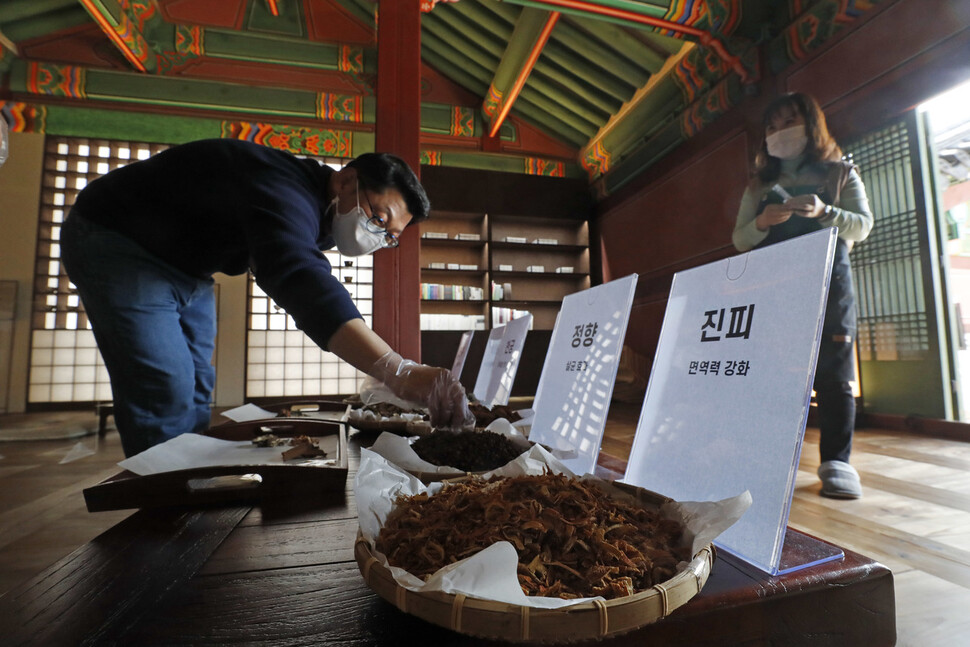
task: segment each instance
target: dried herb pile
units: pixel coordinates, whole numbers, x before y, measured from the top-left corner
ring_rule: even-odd
[[[485,471],[498,468],[516,458],[523,451],[516,447],[509,438],[501,434],[485,430],[462,432],[440,429],[426,436],[419,438],[412,444],[412,448],[419,457],[428,462],[440,466],[448,466],[469,472]]]
[[[558,474],[486,480],[475,479],[447,485],[436,495],[400,496],[376,542],[377,549],[387,555],[389,563],[425,579],[443,566],[470,556],[499,540],[511,541],[519,556],[518,580],[526,595],[568,598],[599,596],[611,599],[642,591],[673,576],[678,562],[690,559],[689,549],[676,546],[684,530],[679,522],[659,518],[658,513],[616,500],[594,484]]]
[[[520,420],[521,416],[518,412],[505,405],[496,405],[491,408],[485,406],[479,403],[473,402],[469,404],[470,412],[476,417],[476,426],[481,427],[486,427],[496,419],[503,418],[513,422]]]

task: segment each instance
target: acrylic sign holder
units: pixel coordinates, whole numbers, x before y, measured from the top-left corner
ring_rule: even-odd
[[[597,461],[638,277],[634,274],[565,297],[554,328],[539,382],[533,408],[535,412],[529,437],[531,441],[568,452],[576,457],[563,458],[563,463],[575,473],[580,475],[593,472]]]
[[[839,548],[813,556],[808,563],[794,563],[784,550],[789,513],[808,413],[837,231],[831,228],[675,274],[654,362],[624,481],[681,500],[718,500],[749,491],[754,501],[741,520],[719,537],[716,544],[770,575],[780,574],[841,557]]]

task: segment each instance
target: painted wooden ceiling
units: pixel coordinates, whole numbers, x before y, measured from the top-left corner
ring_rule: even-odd
[[[615,188],[737,105],[763,74],[762,65],[778,70],[797,61],[875,4],[873,0],[422,0],[421,38],[422,68],[421,148],[424,162],[466,164],[475,157],[502,168],[502,157],[523,159],[532,172],[555,174],[584,173]],[[378,3],[371,0],[1,0],[0,5],[0,102],[97,106],[192,116],[228,117],[244,123],[337,127],[357,136],[357,148],[366,148],[374,124]]]

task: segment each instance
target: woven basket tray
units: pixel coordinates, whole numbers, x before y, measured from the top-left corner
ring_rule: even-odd
[[[467,635],[518,642],[571,642],[616,636],[663,619],[698,593],[707,581],[715,558],[714,548],[710,544],[697,552],[687,568],[670,579],[647,590],[627,597],[583,603],[557,609],[542,609],[439,592],[413,592],[399,585],[388,570],[374,555],[367,541],[358,533],[355,549],[355,558],[366,583],[375,593],[401,610],[435,624]],[[616,487],[631,494],[648,506],[663,504],[671,499],[646,490],[615,482]]]

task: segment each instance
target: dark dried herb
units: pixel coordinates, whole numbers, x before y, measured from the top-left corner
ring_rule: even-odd
[[[485,471],[498,468],[516,458],[521,452],[508,437],[494,432],[483,430],[460,432],[441,429],[418,439],[412,445],[413,450],[424,460],[437,466],[448,466],[469,472]]]
[[[468,406],[476,419],[476,426],[481,427],[486,427],[496,419],[503,418],[513,422],[520,420],[521,416],[518,412],[505,405],[496,405],[491,408],[481,404],[473,402]]]

